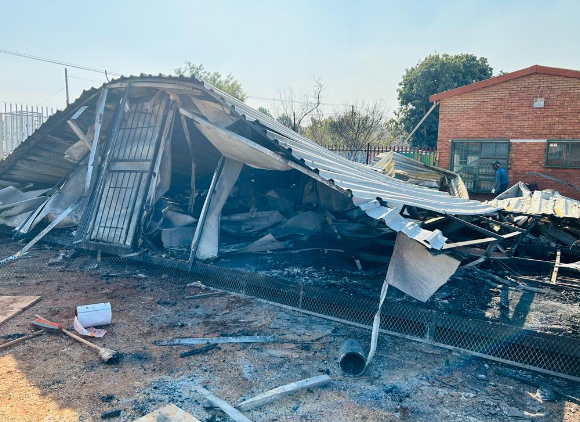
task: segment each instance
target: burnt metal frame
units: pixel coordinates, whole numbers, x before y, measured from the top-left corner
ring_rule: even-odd
[[[101,167],[96,170],[97,181],[89,193],[87,204],[80,222],[77,229],[76,237],[74,243],[82,243],[83,248],[94,249],[90,247],[92,243],[84,240],[87,233],[88,233],[96,203],[96,197],[101,194],[104,187],[104,179],[102,176],[104,171],[108,166],[110,160],[111,150],[111,142],[118,134],[121,122],[131,85],[129,83],[124,90],[123,96],[115,111],[113,122],[106,145],[106,154]]]
[[[131,189],[130,200],[134,190],[134,197],[123,221],[125,223],[127,219],[133,217],[124,231],[125,244],[131,235],[129,245],[112,244],[108,242],[89,240],[85,238],[93,229],[95,214],[99,208],[102,198],[95,202],[92,209],[85,215],[89,217],[88,224],[84,227],[83,240],[83,245],[92,249],[100,249],[110,251],[114,253],[125,252],[134,248],[137,240],[140,226],[139,221],[142,216],[143,211],[143,207],[140,206],[137,214],[133,216],[138,201],[145,203],[153,175],[157,170],[159,162],[158,158],[162,143],[166,140],[159,137],[166,137],[172,120],[169,112],[174,112],[175,107],[168,105],[168,100],[164,100],[166,101],[159,111],[159,115],[155,117],[155,126],[160,118],[158,129],[155,135],[155,139],[151,143],[150,147],[154,148],[152,158],[147,160],[149,164],[144,181],[139,176],[139,181],[134,185],[134,189]],[[127,99],[124,94],[123,100],[119,106],[119,113],[116,120],[114,129],[110,137],[111,142],[119,136],[120,127],[124,114],[124,110]],[[111,159],[115,145],[109,144],[107,155],[102,170],[104,172],[109,169],[111,163]],[[106,180],[102,172],[99,182],[99,189],[96,191],[96,195],[102,196]],[[131,161],[140,162],[143,160],[120,160],[123,161]],[[122,201],[124,203],[126,194],[127,188]],[[126,87],[125,95],[129,88],[130,84]],[[126,143],[124,152],[126,152],[127,146]],[[94,247],[90,248],[91,243]]]
[[[155,152],[151,160],[151,164],[145,184],[145,192],[149,191],[143,200],[143,205],[140,209],[135,219],[137,224],[131,248],[135,248],[135,243],[139,238],[143,230],[143,217],[146,212],[152,212],[153,203],[147,203],[148,199],[153,200],[153,196],[155,191],[155,183],[151,183],[159,176],[159,169],[161,162],[163,153],[166,147],[170,144],[173,131],[173,126],[177,107],[174,100],[166,106],[165,117],[160,126],[162,129],[161,136]]]
[[[129,245],[122,245],[90,240],[85,238],[92,229],[94,216],[100,202],[97,198],[103,195],[103,191],[106,181],[103,173],[110,167],[114,146],[110,143],[118,137],[131,84],[127,84],[124,90],[123,98],[117,107],[108,139],[105,158],[101,167],[97,184],[91,190],[89,205],[85,211],[74,243],[81,243],[83,248],[102,250],[114,253],[124,253],[134,248],[137,241],[140,226],[138,221],[142,216],[143,210],[141,206],[138,213],[125,231],[125,243],[130,235]],[[156,124],[159,122],[156,138],[152,143],[153,153],[148,162],[150,163],[145,178],[138,183],[144,191],[135,193],[132,204],[127,211],[126,217],[130,217],[135,213],[136,201],[141,201],[144,205],[147,198],[147,194],[150,190],[151,180],[158,170],[159,160],[159,154],[173,120],[171,113],[175,113],[175,107],[166,99],[159,111],[160,115],[155,118]]]

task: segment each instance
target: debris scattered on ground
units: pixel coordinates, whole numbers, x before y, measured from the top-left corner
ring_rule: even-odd
[[[1,325],[12,318],[30,307],[36,303],[41,299],[41,296],[0,296],[0,325]]]
[[[173,403],[203,421],[226,419],[221,410],[204,409],[201,396],[191,395],[193,385],[200,385],[233,405],[272,389],[317,374],[329,374],[333,380],[328,386],[277,400],[244,413],[255,422],[294,420],[326,420],[355,422],[409,419],[424,422],[436,420],[462,421],[468,419],[487,421],[508,420],[509,407],[534,416],[528,418],[542,422],[554,420],[574,422],[580,410],[578,404],[562,396],[551,402],[541,402],[534,396],[538,388],[497,374],[500,365],[488,361],[487,381],[475,376],[483,361],[455,352],[386,335],[380,337],[375,358],[363,376],[352,378],[342,377],[337,350],[344,339],[353,337],[363,343],[368,340],[368,331],[234,295],[216,296],[194,302],[184,299],[184,291],[191,295],[208,293],[208,289],[196,283],[186,288],[194,279],[172,272],[168,283],[167,270],[143,268],[149,278],[141,280],[131,277],[135,266],[102,260],[99,270],[89,269],[95,255],[83,252],[64,269],[48,272],[38,271],[55,252],[54,246],[35,250],[36,257],[17,263],[10,269],[10,277],[1,277],[4,294],[35,294],[41,285],[43,299],[35,305],[35,312],[68,322],[75,316],[72,304],[85,303],[87,297],[104,297],[117,311],[105,340],[107,347],[124,351],[123,359],[115,366],[101,365],[98,358],[64,337],[26,341],[0,355],[0,395],[8,400],[0,408],[0,420],[19,422],[54,417],[64,421],[99,420],[102,412],[121,409],[121,420],[132,421],[169,403]],[[495,317],[500,296],[475,274],[467,287],[462,277],[454,277],[424,305],[454,313],[462,311],[474,318]],[[179,354],[188,349],[155,347],[150,344],[158,338],[237,336],[249,333],[283,338],[284,343],[233,343],[221,345],[200,357],[180,358]],[[574,314],[573,308],[565,308],[564,296],[553,298],[562,302],[546,302],[542,295],[539,302],[534,302],[528,318],[532,324],[537,320],[545,330],[564,329],[564,316]],[[577,385],[554,377],[533,375],[535,381],[555,387],[572,398],[580,395]],[[30,324],[25,312],[2,326],[2,333],[24,333]],[[510,318],[522,292],[509,292],[509,314]],[[36,365],[39,356],[64,356],[48,365]],[[101,270],[127,274],[110,280],[99,277]],[[377,283],[354,284],[376,296]],[[390,300],[409,302],[410,298],[392,289]],[[178,303],[174,307],[157,306],[158,299]],[[577,306],[577,300],[570,296],[569,307]],[[270,347],[286,354],[267,353]],[[18,412],[26,408],[28,417]]]
[[[169,404],[158,409],[134,421],[135,422],[200,422],[200,421],[183,410],[173,404]]]
[[[226,292],[214,292],[210,293],[204,293],[196,295],[190,296],[186,296],[183,298],[188,299],[199,299],[217,296],[222,296],[226,294]]]
[[[215,396],[203,387],[199,386],[194,386],[193,390],[198,393],[204,397],[217,407],[224,411],[230,418],[236,422],[252,422],[248,418],[235,408],[225,401]]]
[[[78,342],[96,350],[98,353],[100,359],[105,363],[114,363],[119,357],[119,353],[111,349],[101,347],[86,340],[74,334],[67,330],[60,324],[52,322],[36,314],[36,318],[33,322],[32,325],[38,328],[46,330],[47,332],[56,333],[62,333]]]
[[[215,344],[238,343],[270,343],[275,341],[274,336],[240,336],[238,337],[226,337],[204,338],[177,338],[170,340],[157,340],[153,343],[158,346],[194,345],[207,344]]]
[[[120,417],[122,412],[120,409],[115,409],[117,410],[112,410],[103,412],[101,415],[101,419],[105,420],[115,418]]]
[[[340,355],[339,363],[340,367],[345,374],[352,376],[359,376],[365,371],[367,362],[362,346],[358,340],[350,338],[346,338],[341,344],[339,348],[339,357]]]
[[[250,410],[274,401],[280,397],[282,397],[293,394],[304,389],[308,389],[328,383],[332,379],[327,375],[320,375],[317,376],[298,381],[281,386],[260,394],[254,397],[245,400],[235,406],[237,408],[241,410]]]
[[[97,329],[93,327],[90,327],[86,328],[82,326],[76,315],[73,322],[73,327],[78,334],[88,337],[102,338],[106,333],[106,330],[102,329]]]
[[[10,347],[17,344],[45,333],[45,330],[38,330],[29,335],[25,335],[14,340],[9,341],[0,345],[0,350],[2,350]]]
[[[215,344],[209,344],[205,346],[194,348],[186,352],[182,352],[179,356],[183,358],[183,357],[187,357],[191,356],[205,353],[214,349],[218,347],[217,344],[213,343]]]

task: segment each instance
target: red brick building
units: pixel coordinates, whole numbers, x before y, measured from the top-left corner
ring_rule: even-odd
[[[497,159],[507,169],[510,185],[520,181],[537,184],[539,189],[555,189],[567,196],[580,199],[580,191],[551,180],[526,173],[537,172],[580,186],[580,71],[546,67],[538,65],[433,95],[429,99],[439,102],[439,127],[437,147],[439,154],[439,166],[459,173],[464,179],[469,190],[475,193],[488,193],[493,188],[495,175],[491,163]]]

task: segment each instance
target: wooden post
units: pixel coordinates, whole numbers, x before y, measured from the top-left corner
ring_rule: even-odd
[[[561,250],[559,247],[557,250],[556,259],[554,264],[553,271],[551,277],[551,283],[555,284],[556,282],[557,277],[560,263],[561,254]]]
[[[69,99],[69,95],[68,78],[67,70],[66,66],[64,70],[65,74],[65,80],[66,98],[66,105],[68,106],[70,103]]]
[[[188,203],[188,211],[191,215],[195,202],[195,191],[196,181],[195,177],[196,165],[196,160],[193,145],[185,118],[182,114],[181,117],[181,121],[190,154],[191,162],[191,171],[190,188],[191,192],[190,197]]]

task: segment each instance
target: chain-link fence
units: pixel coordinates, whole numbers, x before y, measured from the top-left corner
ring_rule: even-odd
[[[399,303],[387,300],[382,308],[381,327],[383,333],[457,350],[488,359],[573,380],[580,381],[580,339],[539,332],[495,322],[485,321]],[[189,272],[187,262],[141,255],[127,258],[104,256],[99,264],[99,273],[94,271],[97,263],[95,253],[82,252],[75,257],[64,256],[67,271],[82,271],[97,278],[107,271],[117,274],[134,274],[142,271],[150,277],[159,276],[176,283],[189,283],[198,281],[209,287],[248,296],[303,312],[370,329],[378,304],[378,298],[335,290],[305,282],[293,282],[259,274],[197,262]],[[41,265],[35,260],[24,258],[0,269],[0,281],[10,279],[36,279],[44,277],[51,271],[60,271],[58,257]],[[45,255],[54,257],[54,248]],[[14,245],[14,252],[20,248]]]

